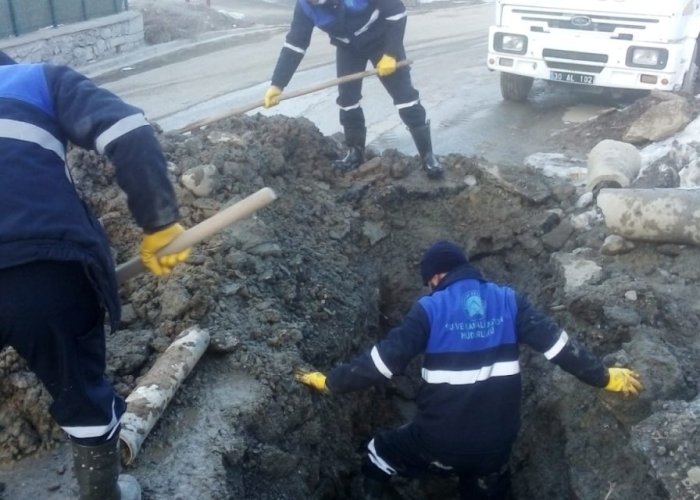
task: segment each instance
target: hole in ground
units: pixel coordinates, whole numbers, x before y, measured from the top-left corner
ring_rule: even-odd
[[[571,220],[592,208],[576,206],[580,192],[566,180],[546,177],[523,167],[508,168],[456,155],[445,155],[446,179],[436,182],[426,180],[417,158],[386,151],[354,173],[341,177],[328,164],[340,154],[340,146],[304,119],[239,117],[187,136],[161,136],[182,211],[184,225],[190,227],[263,186],[270,186],[281,196],[273,204],[196,247],[190,262],[162,281],[143,275],[125,284],[120,291],[126,312],[121,333],[108,338],[110,375],[123,396],[176,334],[196,323],[210,331],[213,346],[182,387],[145,444],[132,469],[150,499],[193,498],[357,498],[361,450],[375,432],[404,422],[417,379],[418,360],[406,376],[387,387],[327,398],[299,385],[291,376],[295,367],[326,371],[373,346],[423,291],[418,274],[419,253],[432,241],[446,237],[460,242],[487,278],[516,288],[597,353],[613,355],[609,362],[634,363],[650,381],[664,381],[648,390],[655,396],[627,403],[588,387],[525,348],[521,354],[524,395],[522,431],[512,458],[515,492],[520,499],[562,498],[603,499],[612,490],[617,499],[668,498],[643,454],[632,447],[633,427],[649,416],[653,399],[692,399],[699,376],[693,341],[699,319],[693,301],[697,291],[680,278],[696,267],[698,251],[690,248],[669,248],[664,254],[645,244],[613,258],[600,253],[606,231],[599,219],[575,228]],[[28,390],[26,370],[6,350],[0,363],[0,450],[10,450],[15,458],[52,444],[60,433],[47,416],[48,399]],[[141,235],[115,185],[113,168],[97,155],[71,151],[74,179],[110,234],[121,263],[131,257]],[[62,494],[70,490],[71,474],[31,476],[27,461],[0,470],[7,497],[40,498],[57,483]],[[450,497],[455,482],[432,480],[425,482],[396,481],[396,490],[409,499]],[[184,178],[205,180],[193,188]]]

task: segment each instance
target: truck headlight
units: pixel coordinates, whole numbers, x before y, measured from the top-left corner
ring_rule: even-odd
[[[668,58],[668,50],[664,49],[643,47],[635,47],[633,46],[628,49],[626,60],[626,64],[629,66],[643,67],[648,68],[661,69],[666,66]]]
[[[494,50],[501,52],[504,52],[516,54],[524,54],[527,49],[527,37],[523,35],[503,33],[496,33],[494,36]]]

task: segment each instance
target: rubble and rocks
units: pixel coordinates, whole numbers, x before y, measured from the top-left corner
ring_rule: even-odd
[[[698,443],[700,416],[700,401],[696,398],[691,401],[676,401],[660,403],[657,411],[645,421],[634,427],[633,446],[646,456],[654,477],[662,481],[666,489],[671,492],[674,498],[699,499],[698,487],[700,483],[698,461],[698,456],[694,454],[700,444]]]
[[[129,9],[140,11],[143,17],[145,42],[150,45],[169,42],[174,40],[190,38],[199,34],[241,27],[250,26],[250,22],[240,19],[236,19],[226,14],[210,8],[203,3],[197,2],[165,2],[153,0],[130,0]]]
[[[426,179],[418,159],[387,150],[375,159],[373,168],[341,176],[329,164],[340,152],[340,145],[304,119],[255,116],[230,119],[192,134],[161,136],[187,227],[202,221],[225,205],[268,185],[280,196],[276,202],[195,248],[190,261],[164,280],[142,275],[121,286],[126,313],[121,331],[109,337],[109,376],[125,396],[177,334],[195,324],[211,333],[211,346],[147,440],[130,473],[140,478],[148,499],[195,498],[358,498],[360,451],[375,432],[408,419],[419,376],[417,363],[389,386],[340,397],[314,395],[292,379],[294,367],[326,369],[372,346],[422,292],[417,266],[421,250],[436,238],[450,238],[461,242],[487,277],[516,287],[609,363],[635,367],[647,388],[638,400],[623,400],[584,385],[528,350],[523,350],[524,396],[523,428],[511,460],[517,499],[566,498],[691,498],[700,491],[691,457],[697,455],[697,443],[689,438],[682,457],[677,454],[683,428],[692,431],[699,421],[694,406],[700,372],[696,359],[700,355],[697,247],[677,245],[662,253],[654,243],[612,241],[603,221],[583,199],[584,187],[530,168],[511,169],[455,154],[443,157],[447,178],[438,182]],[[0,468],[5,499],[17,498],[16,468],[54,449],[60,450],[65,438],[46,413],[49,397],[10,349],[0,356],[0,448],[6,468]],[[110,165],[96,155],[75,148],[69,156],[75,181],[109,233],[119,263],[134,255],[140,239]],[[453,480],[397,481],[394,488],[406,499],[448,498],[455,493]],[[71,474],[50,473],[34,482],[44,496],[71,497]],[[673,417],[687,424],[654,432],[659,422]]]
[[[689,100],[693,103],[692,97],[688,98],[681,95],[667,92],[652,92],[651,96],[657,101],[652,105],[648,106],[640,116],[631,124],[622,137],[623,141],[633,144],[641,144],[647,142],[655,142],[668,138],[684,128],[696,116],[696,110],[694,106],[689,106]]]
[[[321,397],[292,380],[295,367],[325,370],[373,345],[422,292],[417,266],[421,250],[435,239],[450,238],[462,243],[487,277],[518,288],[576,338],[590,346],[609,365],[634,366],[646,386],[639,400],[625,400],[586,386],[525,348],[522,355],[524,381],[523,426],[511,460],[515,495],[519,500],[574,498],[583,500],[700,499],[698,382],[700,249],[694,245],[631,242],[609,231],[591,193],[586,191],[584,162],[550,154],[545,170],[531,165],[508,167],[458,155],[442,157],[448,175],[440,182],[426,180],[418,159],[389,150],[375,156],[358,171],[341,176],[329,166],[341,147],[304,119],[252,117],[233,118],[189,135],[160,135],[182,206],[183,224],[190,227],[266,185],[281,196],[275,203],[196,247],[189,261],[164,280],[144,274],[122,285],[123,317],[120,331],[108,337],[108,376],[125,398],[180,332],[197,324],[211,335],[210,347],[149,436],[130,472],[142,482],[145,500],[205,498],[295,499],[359,498],[359,461],[364,446],[375,432],[408,420],[420,375],[418,362],[386,386],[340,397]],[[49,396],[14,351],[0,351],[0,500],[76,497],[65,436],[48,415]],[[136,255],[140,232],[131,219],[109,163],[93,154],[74,148],[69,158],[76,183],[103,223],[113,243],[117,263]],[[697,102],[685,97],[681,123],[653,130],[632,123],[653,108],[679,104],[654,93],[624,109],[613,109],[553,136],[551,141],[589,150],[603,139],[649,142],[668,135],[698,113]],[[700,126],[696,120],[687,126],[685,143],[673,137],[643,150],[643,169],[631,188],[687,187],[700,185]],[[407,500],[455,497],[454,479],[396,480],[395,491]],[[168,19],[153,35],[163,40],[190,35],[193,29],[227,28],[230,17],[212,17],[210,26],[152,12]],[[141,9],[147,0],[129,3]]]
[[[647,95],[636,100],[631,104],[622,108],[610,108],[587,120],[562,130],[551,137],[551,143],[564,144],[570,141],[576,144],[579,149],[590,150],[599,142],[606,139],[626,142],[638,145],[643,145],[669,138],[687,126],[700,113],[700,105],[693,97],[663,92],[652,91]]]

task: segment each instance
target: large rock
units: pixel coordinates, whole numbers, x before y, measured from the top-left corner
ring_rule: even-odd
[[[195,195],[201,197],[206,197],[211,195],[218,187],[218,175],[217,166],[210,164],[201,165],[189,170],[182,175],[180,180],[183,186],[185,187]]]
[[[570,253],[557,253],[552,255],[552,259],[557,266],[558,273],[562,275],[564,283],[564,293],[570,293],[575,291],[586,284],[598,282],[602,277],[602,268],[594,261],[578,255]]]
[[[662,404],[660,410],[632,428],[631,441],[634,448],[640,452],[649,464],[655,478],[663,483],[671,500],[683,500],[700,498],[700,399],[697,398],[689,402],[681,401],[669,401]]]
[[[692,120],[693,116],[690,103],[685,98],[672,94],[666,94],[662,100],[651,106],[631,125],[623,136],[624,141],[637,144],[649,141],[658,141],[669,137],[681,130]]]
[[[669,161],[670,154],[662,158],[653,162],[648,166],[643,168],[635,180],[629,185],[634,188],[676,188],[680,186],[681,179],[679,175],[680,168],[677,169],[673,161]]]

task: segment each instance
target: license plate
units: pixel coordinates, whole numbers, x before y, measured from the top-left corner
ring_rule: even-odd
[[[568,72],[550,71],[550,79],[554,81],[558,81],[562,82],[579,84],[590,85],[594,84],[594,75],[581,74]]]

